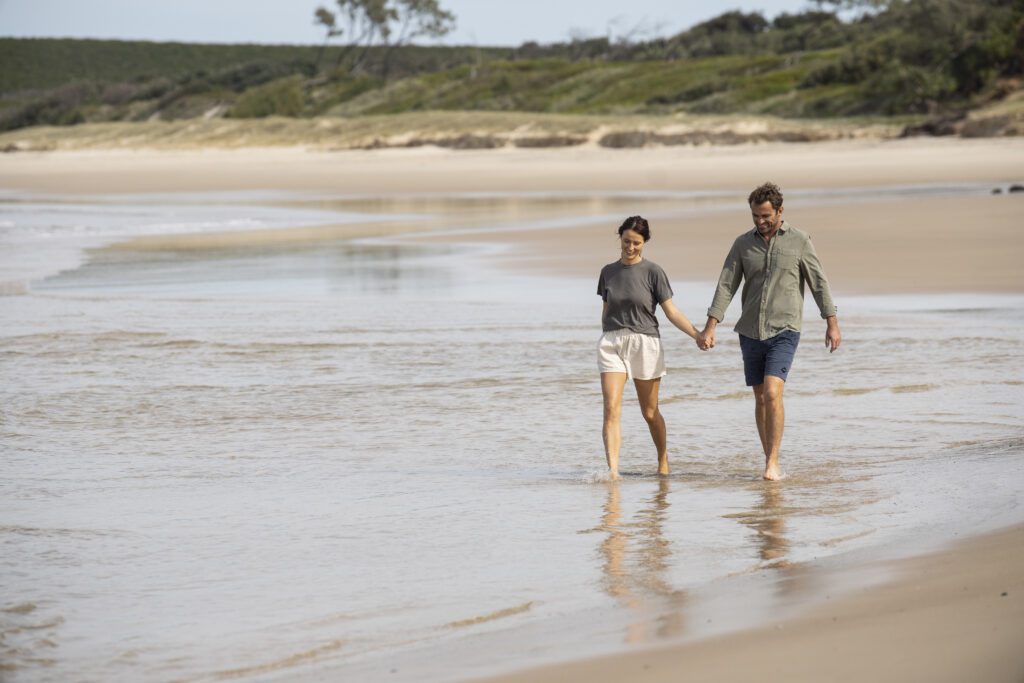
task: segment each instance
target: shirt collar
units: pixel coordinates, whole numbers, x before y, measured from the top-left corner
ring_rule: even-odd
[[[784,218],[778,230],[777,234],[785,234],[788,230],[788,226]],[[760,238],[760,236],[755,225],[748,234],[754,237]]]

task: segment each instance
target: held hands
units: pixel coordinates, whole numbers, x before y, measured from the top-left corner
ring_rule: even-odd
[[[709,350],[715,346],[715,330],[706,326],[704,330],[698,333],[695,339],[696,344],[699,349],[703,351]]]

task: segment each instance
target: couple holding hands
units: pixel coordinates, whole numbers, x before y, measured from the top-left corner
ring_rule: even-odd
[[[783,195],[774,183],[765,183],[754,190],[747,198],[755,228],[737,237],[724,262],[704,329],[699,331],[672,302],[673,291],[663,269],[643,257],[643,249],[651,237],[648,221],[639,216],[629,217],[619,228],[621,258],[601,269],[597,293],[603,298],[602,323],[603,334],[597,347],[604,407],[603,438],[610,476],[617,479],[621,438],[621,402],[626,381],[632,377],[640,406],[657,450],[659,475],[669,474],[666,425],[658,407],[659,380],[667,373],[655,309],[660,305],[668,320],[705,350],[715,347],[717,327],[742,281],[742,311],[735,330],[739,335],[746,384],[754,389],[755,419],[765,458],[764,480],[777,480],[782,477],[779,456],[784,424],[783,389],[800,339],[805,283],[827,323],[825,346],[832,352],[840,346],[841,335],[827,279],[808,235],[783,221]]]

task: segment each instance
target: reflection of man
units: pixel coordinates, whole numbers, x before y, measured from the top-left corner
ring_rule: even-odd
[[[739,334],[747,385],[753,388],[755,399],[755,418],[766,461],[763,479],[776,480],[782,477],[779,458],[784,425],[783,390],[800,338],[805,282],[809,287],[822,316],[827,322],[825,345],[832,352],[840,346],[841,335],[827,279],[808,235],[782,221],[783,197],[777,185],[766,183],[753,191],[748,199],[755,228],[737,237],[724,263],[705,327],[697,342],[705,350],[715,346],[715,332],[742,280],[741,315],[734,330]]]

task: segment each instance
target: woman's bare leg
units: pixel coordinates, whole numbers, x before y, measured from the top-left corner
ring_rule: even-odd
[[[623,392],[627,377],[626,373],[608,372],[600,374],[604,408],[603,413],[603,438],[610,477],[614,480],[618,478],[619,457],[621,444],[621,406]]]
[[[667,428],[663,417],[659,410],[658,399],[660,384],[660,378],[648,380],[634,380],[638,398],[643,416],[647,423],[658,454],[658,475],[669,475],[669,469],[667,447]]]

